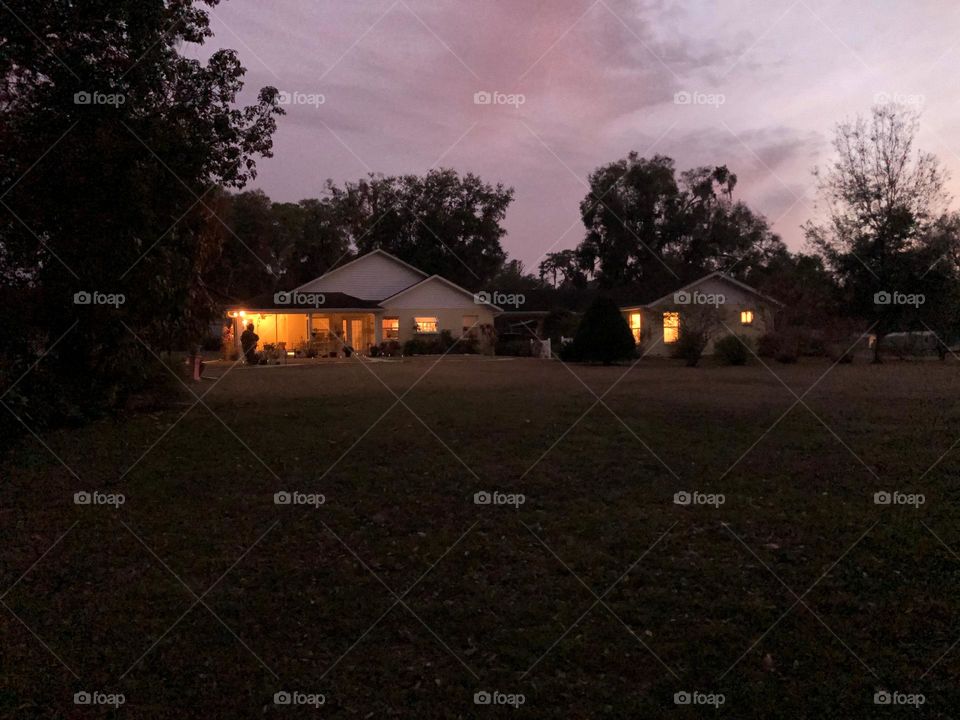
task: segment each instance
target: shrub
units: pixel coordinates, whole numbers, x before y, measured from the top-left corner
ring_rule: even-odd
[[[707,344],[708,340],[707,334],[701,331],[690,328],[686,329],[681,328],[680,335],[676,343],[672,346],[671,357],[679,359],[683,359],[688,367],[695,367],[698,363]]]
[[[382,341],[379,347],[379,356],[390,357],[399,356],[401,353],[401,346],[399,342],[395,340]]]
[[[612,299],[601,296],[592,303],[583,316],[573,341],[560,350],[562,360],[593,362],[601,362],[607,366],[617,361],[629,359],[635,356],[636,348],[631,331],[618,306]]]
[[[715,342],[714,351],[718,359],[722,364],[729,365],[745,365],[749,359],[750,355],[750,351],[747,344],[749,339],[732,335],[726,335]]]
[[[777,351],[775,358],[778,362],[785,364],[791,364],[796,363],[798,359],[798,355],[794,349],[788,346],[785,346]]]
[[[403,346],[403,355],[422,355],[441,354],[445,353],[452,348],[455,344],[462,345],[466,348],[470,346],[466,340],[458,340],[453,338],[452,333],[448,330],[442,330],[439,335],[427,335],[417,336],[405,342]]]
[[[767,332],[758,339],[756,349],[757,355],[762,358],[771,358],[775,357],[779,350],[781,342],[781,338],[776,332]]]

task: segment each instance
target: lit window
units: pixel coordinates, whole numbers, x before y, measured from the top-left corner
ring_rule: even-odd
[[[638,312],[631,312],[629,315],[629,326],[635,342],[637,344],[641,343],[642,313]]]
[[[680,317],[678,312],[665,312],[663,315],[663,339],[665,344],[671,344],[677,342],[679,338],[680,322]]]
[[[383,340],[399,340],[399,318],[394,317],[392,318],[384,318],[382,322],[382,332]]]
[[[438,333],[438,319],[435,317],[415,317],[414,320],[417,333]]]
[[[330,319],[326,317],[311,316],[311,333],[313,336],[322,338],[328,336],[330,332]]]
[[[463,334],[466,335],[472,331],[479,323],[479,315],[464,315],[462,318],[462,324]]]
[[[752,325],[754,320],[754,312],[751,310],[743,310],[740,314],[740,320],[742,325]]]

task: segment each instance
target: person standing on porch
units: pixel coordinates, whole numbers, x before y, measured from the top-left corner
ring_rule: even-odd
[[[257,365],[256,347],[260,337],[254,331],[254,325],[251,321],[245,330],[241,335],[241,346],[245,357],[248,364],[253,365]]]

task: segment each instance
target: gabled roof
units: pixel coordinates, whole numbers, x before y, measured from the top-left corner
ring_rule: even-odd
[[[676,293],[691,289],[710,279],[715,278],[728,282],[752,294],[761,299],[778,306],[783,307],[783,303],[762,293],[756,289],[720,271],[714,271],[663,296],[646,304],[633,306],[631,307],[653,307],[673,298]]]
[[[380,301],[380,304],[383,305],[422,286],[427,283],[435,280],[440,282],[451,288],[476,300],[477,294],[473,293],[445,278],[439,275],[434,274],[417,283],[398,292],[391,296]],[[478,302],[475,304],[488,306],[498,312],[502,312],[501,308],[489,302]]]
[[[346,263],[339,265],[320,276],[309,281],[299,286],[298,289],[322,279],[327,278],[357,263],[378,255],[386,258],[415,273],[424,278],[428,277],[426,273],[384,250],[377,248],[369,252],[363,254]]]

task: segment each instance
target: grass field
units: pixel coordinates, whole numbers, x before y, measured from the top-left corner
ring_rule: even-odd
[[[113,713],[72,704],[75,691],[124,693],[120,715],[139,718],[384,717],[449,718],[500,717],[574,718],[679,717],[796,718],[957,717],[960,697],[960,445],[960,362],[895,362],[836,366],[813,360],[795,365],[686,368],[668,361],[641,361],[635,368],[567,366],[554,361],[453,357],[233,370],[216,363],[182,403],[73,429],[25,439],[5,455],[0,507],[0,717],[69,718]],[[320,710],[273,705],[277,691],[324,694]],[[880,691],[921,695],[923,707],[882,707],[873,702]],[[124,494],[122,506],[74,505],[75,491]],[[480,690],[524,697],[520,709],[473,704]],[[278,490],[325,495],[323,506],[274,504]],[[721,707],[674,704],[675,692],[723,694]],[[476,505],[480,491],[524,494],[523,505]],[[924,495],[919,506],[874,504],[878,491]],[[677,505],[673,495],[682,491],[724,496],[720,505]]]

